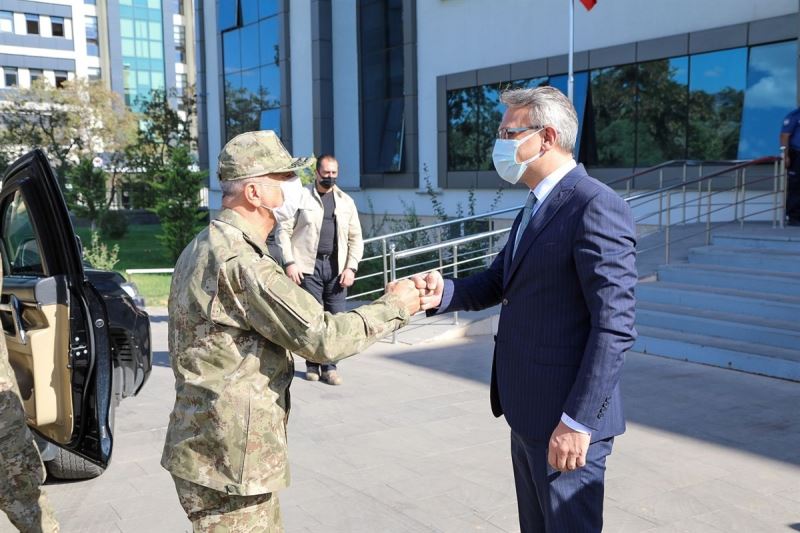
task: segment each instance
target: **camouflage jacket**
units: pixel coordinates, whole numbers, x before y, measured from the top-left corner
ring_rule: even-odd
[[[233,495],[250,495],[271,492],[289,485],[286,427],[290,403],[289,386],[295,369],[291,352],[317,363],[333,362],[358,353],[384,335],[408,323],[409,315],[396,296],[389,295],[353,311],[332,316],[308,293],[292,282],[266,251],[266,246],[249,236],[259,234],[236,212],[226,209],[188,245],[177,262],[170,291],[168,333],[170,360],[176,379],[176,402],[170,418],[161,464],[175,476]]]

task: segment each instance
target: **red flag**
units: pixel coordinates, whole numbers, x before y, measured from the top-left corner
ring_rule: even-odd
[[[597,4],[597,0],[580,0],[584,7],[589,11]]]

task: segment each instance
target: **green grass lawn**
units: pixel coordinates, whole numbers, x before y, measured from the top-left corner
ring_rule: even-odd
[[[122,239],[114,239],[102,240],[111,249],[115,244],[119,245],[119,261],[113,269],[125,275],[125,269],[142,268],[170,268],[174,266],[167,253],[157,236],[161,231],[160,224],[151,225],[130,225],[126,234]],[[165,306],[168,298],[171,276],[155,274],[141,274],[130,277],[144,297],[147,306]],[[84,246],[89,246],[91,242],[91,230],[87,228],[77,228],[76,232],[80,237]]]

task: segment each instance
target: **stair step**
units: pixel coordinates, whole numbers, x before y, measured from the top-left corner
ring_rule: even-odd
[[[783,321],[758,319],[750,315],[727,313],[682,306],[659,304],[641,301],[637,304],[636,315],[636,325],[640,325],[691,333],[712,335],[716,337],[790,349],[800,349],[800,324],[796,321]]]
[[[728,233],[714,234],[712,237],[712,244],[727,247],[741,248],[772,249],[791,251],[796,253],[800,253],[800,235],[796,233],[789,233],[783,232],[772,234],[764,232],[756,235],[740,234],[726,234]]]
[[[674,264],[661,266],[658,270],[658,277],[659,281],[685,284],[737,289],[746,288],[750,291],[759,291],[800,297],[800,274],[777,272],[770,272],[708,264],[690,263],[692,264]]]
[[[800,318],[800,298],[779,294],[766,294],[728,288],[722,288],[665,282],[654,282],[650,283],[640,283],[637,287],[636,292],[638,301],[673,305],[754,316],[764,319],[790,321]]]
[[[795,381],[800,381],[800,351],[724,339],[703,335],[647,326],[637,326],[639,335],[632,351],[737,370]]]
[[[758,249],[742,247],[736,248],[713,245],[702,247],[694,248],[689,251],[689,264],[712,264],[740,268],[777,272],[800,273],[800,254],[789,251],[770,249]]]

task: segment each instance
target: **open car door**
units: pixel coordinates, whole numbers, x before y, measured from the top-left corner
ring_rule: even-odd
[[[0,302],[0,317],[12,367],[16,375],[29,425],[44,438],[105,468],[110,458],[112,446],[112,376],[106,310],[95,290],[85,280],[80,249],[65,203],[54,174],[44,154],[39,150],[34,150],[16,161],[6,172],[0,191],[0,253],[3,263],[3,281]]]

